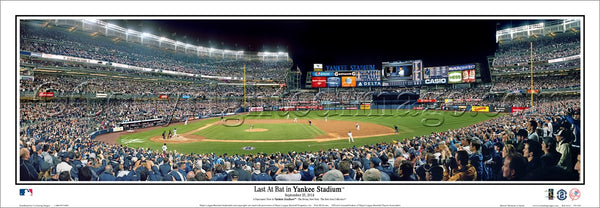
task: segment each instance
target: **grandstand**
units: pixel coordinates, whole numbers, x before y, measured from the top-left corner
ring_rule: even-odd
[[[188,44],[146,33],[131,30],[98,20],[85,19],[81,20],[58,19],[54,20],[20,20],[19,147],[21,152],[19,173],[20,181],[111,181],[281,181],[285,180],[314,181],[328,180],[327,174],[339,169],[346,181],[369,181],[371,172],[377,172],[381,181],[578,181],[581,174],[577,172],[581,144],[581,46],[578,20],[565,20],[497,31],[498,47],[488,63],[492,77],[492,83],[483,83],[480,63],[455,63],[449,66],[429,66],[420,60],[385,62],[389,68],[350,64],[356,71],[307,76],[304,88],[299,83],[301,72],[292,68],[294,62],[284,51],[276,53],[226,50]],[[435,126],[419,126],[425,119],[416,115],[422,109],[433,110],[447,116],[446,124]],[[250,122],[237,125],[239,132],[220,128],[246,118]],[[307,141],[299,141],[303,135],[293,135],[299,129],[311,134]],[[513,160],[527,165],[517,169],[504,163]],[[180,136],[172,140],[165,139],[178,127]],[[237,138],[212,138],[230,131]],[[361,141],[353,143],[345,136],[346,132]],[[514,168],[515,175],[507,175],[502,168]],[[374,117],[371,109],[387,118]],[[401,117],[416,112],[414,118]],[[458,119],[457,112],[468,113]]]

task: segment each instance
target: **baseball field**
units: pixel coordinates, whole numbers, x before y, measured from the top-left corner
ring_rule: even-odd
[[[494,118],[498,114],[486,113],[443,111],[401,110],[342,110],[338,111],[323,111],[257,112],[227,117],[223,121],[219,118],[204,119],[191,121],[186,125],[179,123],[169,125],[108,134],[99,136],[98,140],[125,145],[132,147],[141,147],[159,150],[166,142],[169,149],[184,153],[211,153],[246,154],[297,151],[317,151],[323,149],[352,147],[381,142],[390,142],[447,130],[460,128]],[[167,139],[163,139],[162,132],[177,129],[177,135]],[[348,139],[348,132],[352,132],[354,142],[350,143]],[[394,126],[398,126],[398,133],[396,133]]]

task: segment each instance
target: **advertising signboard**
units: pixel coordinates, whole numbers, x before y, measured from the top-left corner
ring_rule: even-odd
[[[327,77],[327,87],[340,87],[341,85],[341,78],[339,77]]]
[[[343,87],[356,87],[356,77],[352,76],[343,76],[341,79],[342,88]]]
[[[327,77],[312,77],[312,87],[315,88],[323,88],[327,87]]]
[[[461,83],[462,81],[462,72],[460,71],[450,71],[448,74],[448,83],[452,84]]]

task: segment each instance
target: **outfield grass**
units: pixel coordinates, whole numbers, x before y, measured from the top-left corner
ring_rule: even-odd
[[[234,127],[229,127],[221,125],[215,125],[194,133],[194,134],[203,136],[208,139],[235,140],[291,140],[310,139],[320,135],[325,135],[326,133],[322,130],[314,126],[310,126],[303,124],[293,123],[295,124],[254,124],[254,129],[268,129],[268,131],[262,132],[245,132],[245,130],[249,129],[249,124],[244,124]]]
[[[213,152],[219,154],[226,153],[253,154],[261,152],[270,153],[274,152],[305,151],[317,151],[322,149],[343,148],[381,142],[390,142],[394,140],[400,140],[442,131],[464,127],[494,118],[494,114],[467,112],[455,115],[452,111],[411,111],[394,111],[386,110],[384,114],[380,111],[347,110],[343,111],[329,111],[328,120],[343,120],[375,123],[393,128],[394,124],[400,128],[401,134],[366,138],[355,139],[355,143],[349,144],[347,140],[340,140],[324,142],[299,142],[277,143],[243,143],[201,142],[181,144],[169,144],[169,150],[175,149],[179,152],[188,153],[209,153]],[[125,135],[118,139],[119,143],[129,142],[128,147],[147,147],[159,150],[163,144],[150,141],[149,138],[161,134],[164,129],[178,128],[178,134],[193,130],[218,120],[218,118],[193,123],[187,126],[178,125],[136,134]],[[260,116],[255,112],[250,114],[234,116],[233,118],[260,119],[287,119],[286,112],[265,112]],[[309,126],[297,124],[299,127],[289,128],[273,128],[266,127],[279,137],[284,137],[288,139],[297,136],[303,137],[302,134],[296,135],[296,129]],[[326,111],[314,111],[309,113],[301,112],[290,112],[290,119],[297,117],[301,119],[322,119]],[[211,126],[204,130],[208,130],[214,127],[215,131],[206,136],[214,136],[239,132],[249,127],[242,126],[239,131],[218,131],[223,127]],[[250,151],[241,150],[246,146],[251,146],[256,148]],[[268,124],[255,124],[254,128],[266,128],[259,126]],[[229,138],[240,139],[233,137],[219,137],[219,139]],[[257,135],[261,132],[254,132],[250,135]],[[307,130],[297,130],[307,134]],[[261,136],[261,140],[270,139]]]

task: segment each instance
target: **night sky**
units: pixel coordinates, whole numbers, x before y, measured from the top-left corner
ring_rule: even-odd
[[[272,52],[287,51],[294,61],[293,70],[297,66],[303,71],[312,71],[312,63],[335,64],[375,64],[379,69],[382,61],[395,61],[421,59],[425,67],[473,63],[477,62],[481,64],[481,74],[485,81],[489,80],[487,57],[493,54],[497,46],[495,39],[496,28],[534,23],[530,21],[484,20],[120,20],[108,20],[106,21],[127,28],[150,33],[186,43],[223,49]]]

